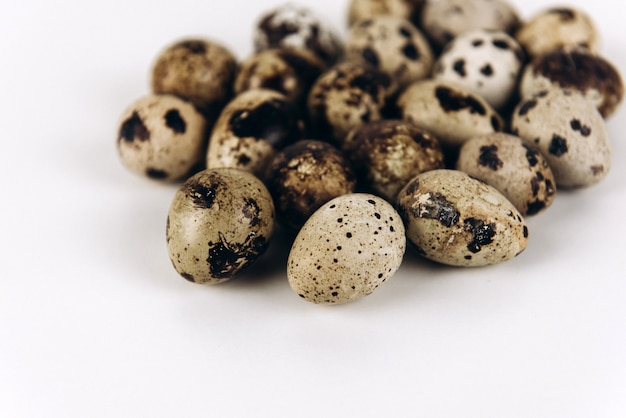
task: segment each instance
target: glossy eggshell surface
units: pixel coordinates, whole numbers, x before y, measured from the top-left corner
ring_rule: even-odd
[[[504,121],[499,115],[481,96],[458,84],[439,80],[423,80],[411,84],[398,99],[398,107],[403,118],[430,132],[438,138],[442,145],[452,148],[458,147],[472,137],[501,131],[504,127]]]
[[[169,257],[176,271],[184,278],[189,281],[202,284],[216,284],[230,279],[243,269],[254,263],[267,248],[275,227],[275,219],[273,202],[269,193],[261,181],[248,172],[230,168],[201,171],[187,180],[178,190],[169,209],[166,227],[166,238]]]
[[[264,174],[265,169],[278,150],[300,139],[302,132],[302,125],[296,114],[294,106],[285,96],[273,90],[261,89],[252,89],[244,92],[237,96],[224,108],[213,129],[210,137],[206,161],[208,168],[228,167],[241,169],[249,171],[261,179]]]
[[[160,181],[174,181],[182,179],[191,174],[194,169],[203,162],[206,145],[207,122],[204,116],[190,103],[171,95],[150,95],[139,99],[129,106],[122,115],[118,128],[117,147],[122,163],[130,170],[136,174]]]
[[[419,174],[401,190],[398,196],[398,209],[406,226],[407,238],[421,255],[433,261],[452,266],[482,266],[500,263],[514,258],[525,249],[528,241],[528,229],[520,213],[506,198],[493,187],[462,172],[454,170],[435,170]]]
[[[340,304],[356,300],[368,295],[394,275],[402,260],[406,243],[404,227],[399,215],[389,203],[375,195],[357,193],[338,197],[328,202],[315,212],[304,225],[293,243],[288,259],[287,272],[289,283],[294,292],[307,301],[320,304]]]
[[[541,155],[535,147],[518,137],[502,133],[496,133],[491,135],[473,138],[466,142],[461,149],[457,161],[457,169],[483,181],[497,189],[524,215],[534,215],[550,206],[555,198],[556,184],[553,174],[546,159]]]
[[[537,148],[547,160],[554,174],[558,186],[570,188],[587,186],[597,183],[607,175],[611,166],[611,148],[605,122],[594,104],[577,91],[554,89],[541,93],[520,103],[514,111],[511,124],[513,132]]]

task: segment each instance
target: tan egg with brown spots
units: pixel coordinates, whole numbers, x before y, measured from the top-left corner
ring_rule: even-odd
[[[353,62],[343,62],[330,69],[319,77],[309,93],[308,102],[308,107],[311,125],[319,137],[330,138],[340,145],[350,130],[365,123],[382,119],[382,109],[385,104],[385,97],[391,81],[388,76],[378,71]]]
[[[557,186],[570,188],[588,186],[598,182],[608,174],[611,166],[611,149],[604,120],[593,103],[576,91],[570,90],[553,89],[541,93],[532,98],[520,102],[513,114],[511,126],[514,133],[537,148],[548,162],[554,174]]]
[[[309,50],[329,65],[336,63],[343,53],[343,46],[339,37],[328,21],[317,15],[312,9],[293,3],[285,3],[263,13],[255,25],[254,38],[254,45],[257,52],[273,48],[303,48]]]
[[[482,29],[500,31],[508,33],[513,33],[519,25],[520,19],[517,11],[510,2],[503,0],[439,0],[435,1],[427,1],[423,8],[421,18],[421,27],[435,44],[440,48],[462,33],[476,29]]]
[[[624,93],[624,86],[622,78],[617,68],[608,61],[600,56],[583,49],[573,50],[556,50],[537,57],[526,67],[519,87],[521,96],[527,99],[542,91],[553,88],[568,88],[577,90],[594,103],[605,119],[611,116],[623,101]]]
[[[556,183],[552,172],[546,160],[535,148],[518,137],[502,133],[497,133],[489,135],[470,139],[462,147],[458,156],[456,168],[494,187],[500,192],[524,215],[534,215],[550,206],[554,199],[556,191]]]
[[[189,100],[205,113],[212,115],[216,115],[221,107],[229,100],[232,94],[232,88],[237,70],[237,62],[235,57],[227,48],[212,40],[196,38],[191,38],[178,41],[167,47],[158,56],[152,70],[151,86],[154,93],[161,94],[173,94]]]
[[[398,99],[397,104],[403,119],[411,121],[419,127],[428,131],[434,135],[444,147],[457,148],[467,140],[473,137],[502,131],[504,122],[497,112],[480,96],[466,88],[454,83],[438,80],[423,80],[411,84]]]
[[[228,167],[246,170],[251,172],[261,179],[264,175],[267,165],[280,149],[299,140],[302,134],[302,122],[298,119],[294,105],[284,96],[276,91],[264,89],[255,89],[246,91],[235,97],[222,111],[211,133],[206,162],[208,168]]]
[[[355,168],[362,182],[375,193],[394,203],[397,195],[402,187],[417,174],[426,171],[444,167],[444,156],[438,141],[434,136],[410,122],[399,120],[386,120],[366,124],[356,128],[347,136],[343,149]]]
[[[503,32],[479,29],[466,32],[458,36],[448,44],[438,59],[434,69],[434,79],[445,80],[459,84],[477,93],[496,109],[500,109],[509,103],[516,93],[519,78],[525,62],[524,54],[520,45],[511,37]]]
[[[353,301],[370,294],[394,275],[401,263],[406,245],[405,231],[400,217],[391,204],[380,198],[370,194],[356,193],[338,197],[328,202],[315,212],[304,225],[295,239],[288,258],[287,273],[289,283],[294,292],[307,301],[320,304],[339,304]]]
[[[526,247],[528,240],[528,229],[521,214],[501,193],[491,186],[460,171],[452,170],[435,170],[419,174],[399,192],[397,206],[406,227],[407,238],[421,255],[435,262],[455,266],[482,266],[496,264],[510,260],[520,254]]]
[[[186,178],[203,165],[204,155],[206,151],[207,122],[204,116],[190,103],[171,95],[150,95],[139,99],[129,106],[122,115],[118,128],[117,147],[122,163],[132,172],[155,180],[166,181],[174,181]]]
[[[598,31],[590,16],[580,9],[569,7],[560,7],[543,10],[522,24],[514,36],[532,58],[564,47],[583,47],[593,52],[598,50],[599,38]]]
[[[169,210],[166,226],[166,237],[168,254],[175,269],[186,280],[201,284],[216,284],[229,280],[242,270],[253,264],[267,249],[275,227],[275,219],[272,198],[262,182],[248,172],[229,168],[202,171],[191,177],[181,185],[174,197]]]
[[[417,24],[419,21],[419,16],[424,0],[351,0],[348,9],[348,24],[351,26],[360,21],[376,17],[382,15],[390,15],[405,19]]]
[[[299,230],[312,213],[325,203],[333,198],[354,192],[356,185],[356,177],[350,163],[340,150],[328,143],[317,140],[302,140],[283,149],[274,157],[268,168],[265,178],[265,182],[274,200],[279,222],[293,230]]]
[[[242,63],[240,70],[235,82],[235,93],[239,94],[248,90],[260,88],[274,90],[285,95],[292,102],[299,105],[304,105],[311,86],[326,68],[325,64],[316,56],[307,50],[290,48],[291,49],[269,49],[255,54]]]
[[[383,15],[360,21],[351,27],[346,44],[346,59],[364,65],[369,65],[390,77],[391,85],[388,89],[388,94],[392,95],[412,82],[429,77],[434,63],[434,55],[428,42],[422,33],[406,19],[389,15]]]

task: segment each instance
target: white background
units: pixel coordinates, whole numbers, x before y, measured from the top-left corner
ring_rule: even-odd
[[[268,255],[244,276],[213,288],[194,285],[178,277],[167,258],[164,236],[165,217],[176,186],[157,184],[134,176],[120,165],[115,149],[116,123],[126,105],[148,92],[148,74],[156,54],[166,45],[185,35],[203,35],[219,39],[243,59],[252,51],[251,28],[259,14],[278,3],[273,0],[103,1],[7,1],[0,14],[0,218],[0,417],[8,417],[383,416],[462,417],[626,417],[626,288],[625,259],[626,112],[623,108],[607,123],[614,151],[614,167],[606,180],[590,189],[560,193],[550,210],[528,221],[532,236],[527,251],[510,263],[482,269],[447,268],[427,263],[408,252],[400,272],[376,293],[356,303],[325,308],[302,301],[287,285],[284,264],[288,249],[279,238]],[[571,0],[592,13],[602,34],[602,52],[624,72],[626,61],[623,14],[612,0],[588,2]],[[346,0],[301,1],[327,17],[327,21],[345,33]],[[525,18],[546,5],[540,0],[517,1]]]

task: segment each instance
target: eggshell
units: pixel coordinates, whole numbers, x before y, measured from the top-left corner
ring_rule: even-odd
[[[460,151],[456,165],[457,169],[483,181],[497,189],[524,215],[534,215],[548,208],[554,200],[556,191],[556,181],[547,161],[534,146],[515,136],[502,133],[494,134],[472,138],[464,144]]]
[[[287,272],[289,283],[294,292],[307,301],[320,304],[338,304],[353,301],[370,294],[392,276],[400,266],[405,249],[406,241],[404,227],[399,215],[389,203],[375,195],[357,193],[338,197],[328,202],[315,212],[304,225],[295,239],[288,258]]]
[[[398,210],[405,224],[408,239],[419,253],[430,260],[453,266],[482,266],[500,263],[514,258],[526,248],[529,232],[521,214],[517,210],[504,196],[491,186],[460,171],[452,170],[434,170],[420,174],[408,183],[398,196]]]
[[[244,92],[234,98],[224,109],[220,115],[211,133],[206,159],[208,168],[228,167],[244,169],[262,178],[269,163],[278,150],[299,140],[302,134],[302,123],[298,118],[293,104],[283,95],[273,90],[261,89],[252,89]]]
[[[519,103],[513,114],[511,125],[513,132],[537,148],[548,162],[554,174],[558,186],[570,188],[587,186],[597,183],[607,175],[611,166],[611,149],[605,122],[594,104],[577,91],[554,88]]]
[[[267,249],[275,227],[274,207],[271,196],[261,181],[246,171],[230,168],[201,171],[184,182],[175,195],[169,210],[166,225],[166,237],[168,254],[174,267],[179,274],[188,281],[203,284],[217,284],[233,278],[236,274],[256,261]]]
[[[455,83],[438,80],[423,80],[411,84],[400,96],[397,103],[403,119],[408,120],[435,135],[442,145],[452,148],[457,148],[471,137],[502,131],[505,122],[500,116],[483,98],[466,88]]]

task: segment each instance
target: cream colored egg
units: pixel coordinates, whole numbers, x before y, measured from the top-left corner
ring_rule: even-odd
[[[328,202],[315,212],[304,225],[295,239],[288,258],[287,273],[290,285],[294,292],[307,301],[320,304],[338,304],[357,300],[371,293],[393,276],[401,264],[406,244],[405,231],[400,217],[393,207],[383,199],[370,194],[355,193],[338,197]]]

